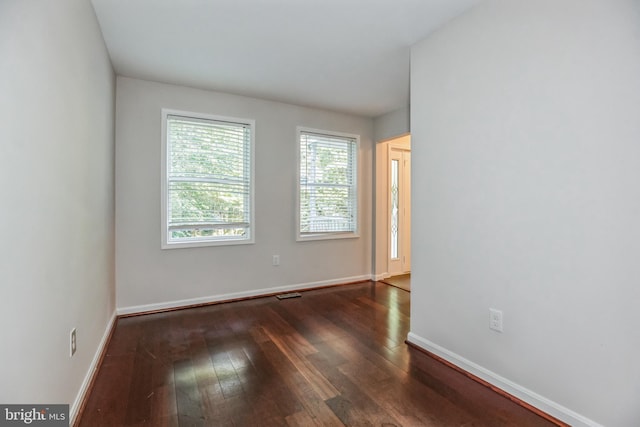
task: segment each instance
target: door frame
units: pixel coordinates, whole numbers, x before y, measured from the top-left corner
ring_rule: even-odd
[[[376,144],[375,157],[375,182],[374,197],[375,203],[374,214],[374,253],[373,257],[374,271],[374,280],[380,280],[392,276],[389,272],[389,203],[389,182],[390,178],[389,163],[390,152],[392,148],[398,150],[411,151],[411,136],[409,133],[381,141]]]

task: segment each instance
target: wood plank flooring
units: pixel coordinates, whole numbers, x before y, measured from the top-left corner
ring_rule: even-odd
[[[411,291],[411,273],[394,276],[381,280],[382,282],[399,288],[409,292]]]
[[[119,319],[78,426],[378,426],[547,426],[555,425],[403,343],[409,329],[409,292],[381,283],[370,282],[304,292],[301,298],[282,300],[271,297],[142,316]]]

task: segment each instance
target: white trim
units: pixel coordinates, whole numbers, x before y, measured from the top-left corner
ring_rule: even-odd
[[[166,108],[161,108],[161,249],[176,249],[209,246],[216,246],[250,244],[255,244],[255,161],[256,121],[251,119],[206,114]],[[167,145],[167,119],[169,115],[181,116],[192,119],[210,121],[227,122],[250,127],[249,167],[250,171],[249,184],[250,188],[249,201],[250,206],[249,233],[248,238],[238,238],[216,239],[210,237],[179,242],[169,242],[168,238],[167,215],[168,211],[167,202],[167,170],[168,166]]]
[[[324,240],[347,239],[353,239],[361,237],[359,234],[351,232],[326,232],[324,233],[311,233],[297,236],[296,241],[299,242],[311,241]]]
[[[387,272],[376,275],[374,274],[372,278],[372,280],[376,281],[380,281],[387,278],[391,277],[391,275]]]
[[[94,375],[99,367],[98,364],[100,361],[101,356],[106,349],[105,347],[113,329],[115,326],[116,318],[116,312],[114,311],[110,319],[87,372],[74,401],[70,408],[70,421],[69,425],[74,425],[76,421],[81,404],[87,396],[88,388]]]
[[[559,404],[503,377],[469,360],[430,341],[411,332],[409,332],[407,339],[408,342],[434,354],[481,379],[554,417],[575,427],[603,427],[602,425]]]
[[[296,128],[296,202],[295,211],[296,242],[337,239],[360,238],[360,226],[361,220],[360,215],[362,203],[362,192],[360,189],[360,181],[359,177],[360,171],[360,135],[341,132],[321,130],[298,125]],[[346,138],[355,140],[356,149],[354,161],[355,163],[355,168],[352,172],[356,193],[356,226],[354,232],[337,232],[315,233],[304,234],[300,233],[300,169],[301,155],[300,142],[301,134],[305,132],[326,136],[332,136],[340,138]]]
[[[371,280],[371,275],[362,275],[336,279],[274,287],[255,290],[231,293],[188,299],[133,306],[123,307],[117,309],[117,315],[124,315],[137,314],[154,311],[172,309],[210,303],[228,301],[243,298],[266,296],[276,293],[281,293],[312,288],[324,287],[351,283],[354,282]]]

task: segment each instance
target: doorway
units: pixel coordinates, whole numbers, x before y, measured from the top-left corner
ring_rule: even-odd
[[[395,277],[404,284],[408,282],[411,266],[411,146],[410,135],[406,135],[381,142],[376,145],[376,224],[375,228],[376,232],[375,255],[374,259],[376,280],[382,280]]]

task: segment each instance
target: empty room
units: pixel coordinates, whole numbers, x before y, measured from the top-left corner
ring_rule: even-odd
[[[0,321],[0,425],[151,426],[598,426],[631,427],[640,425],[640,332],[640,0],[130,0],[0,0],[0,236]]]

